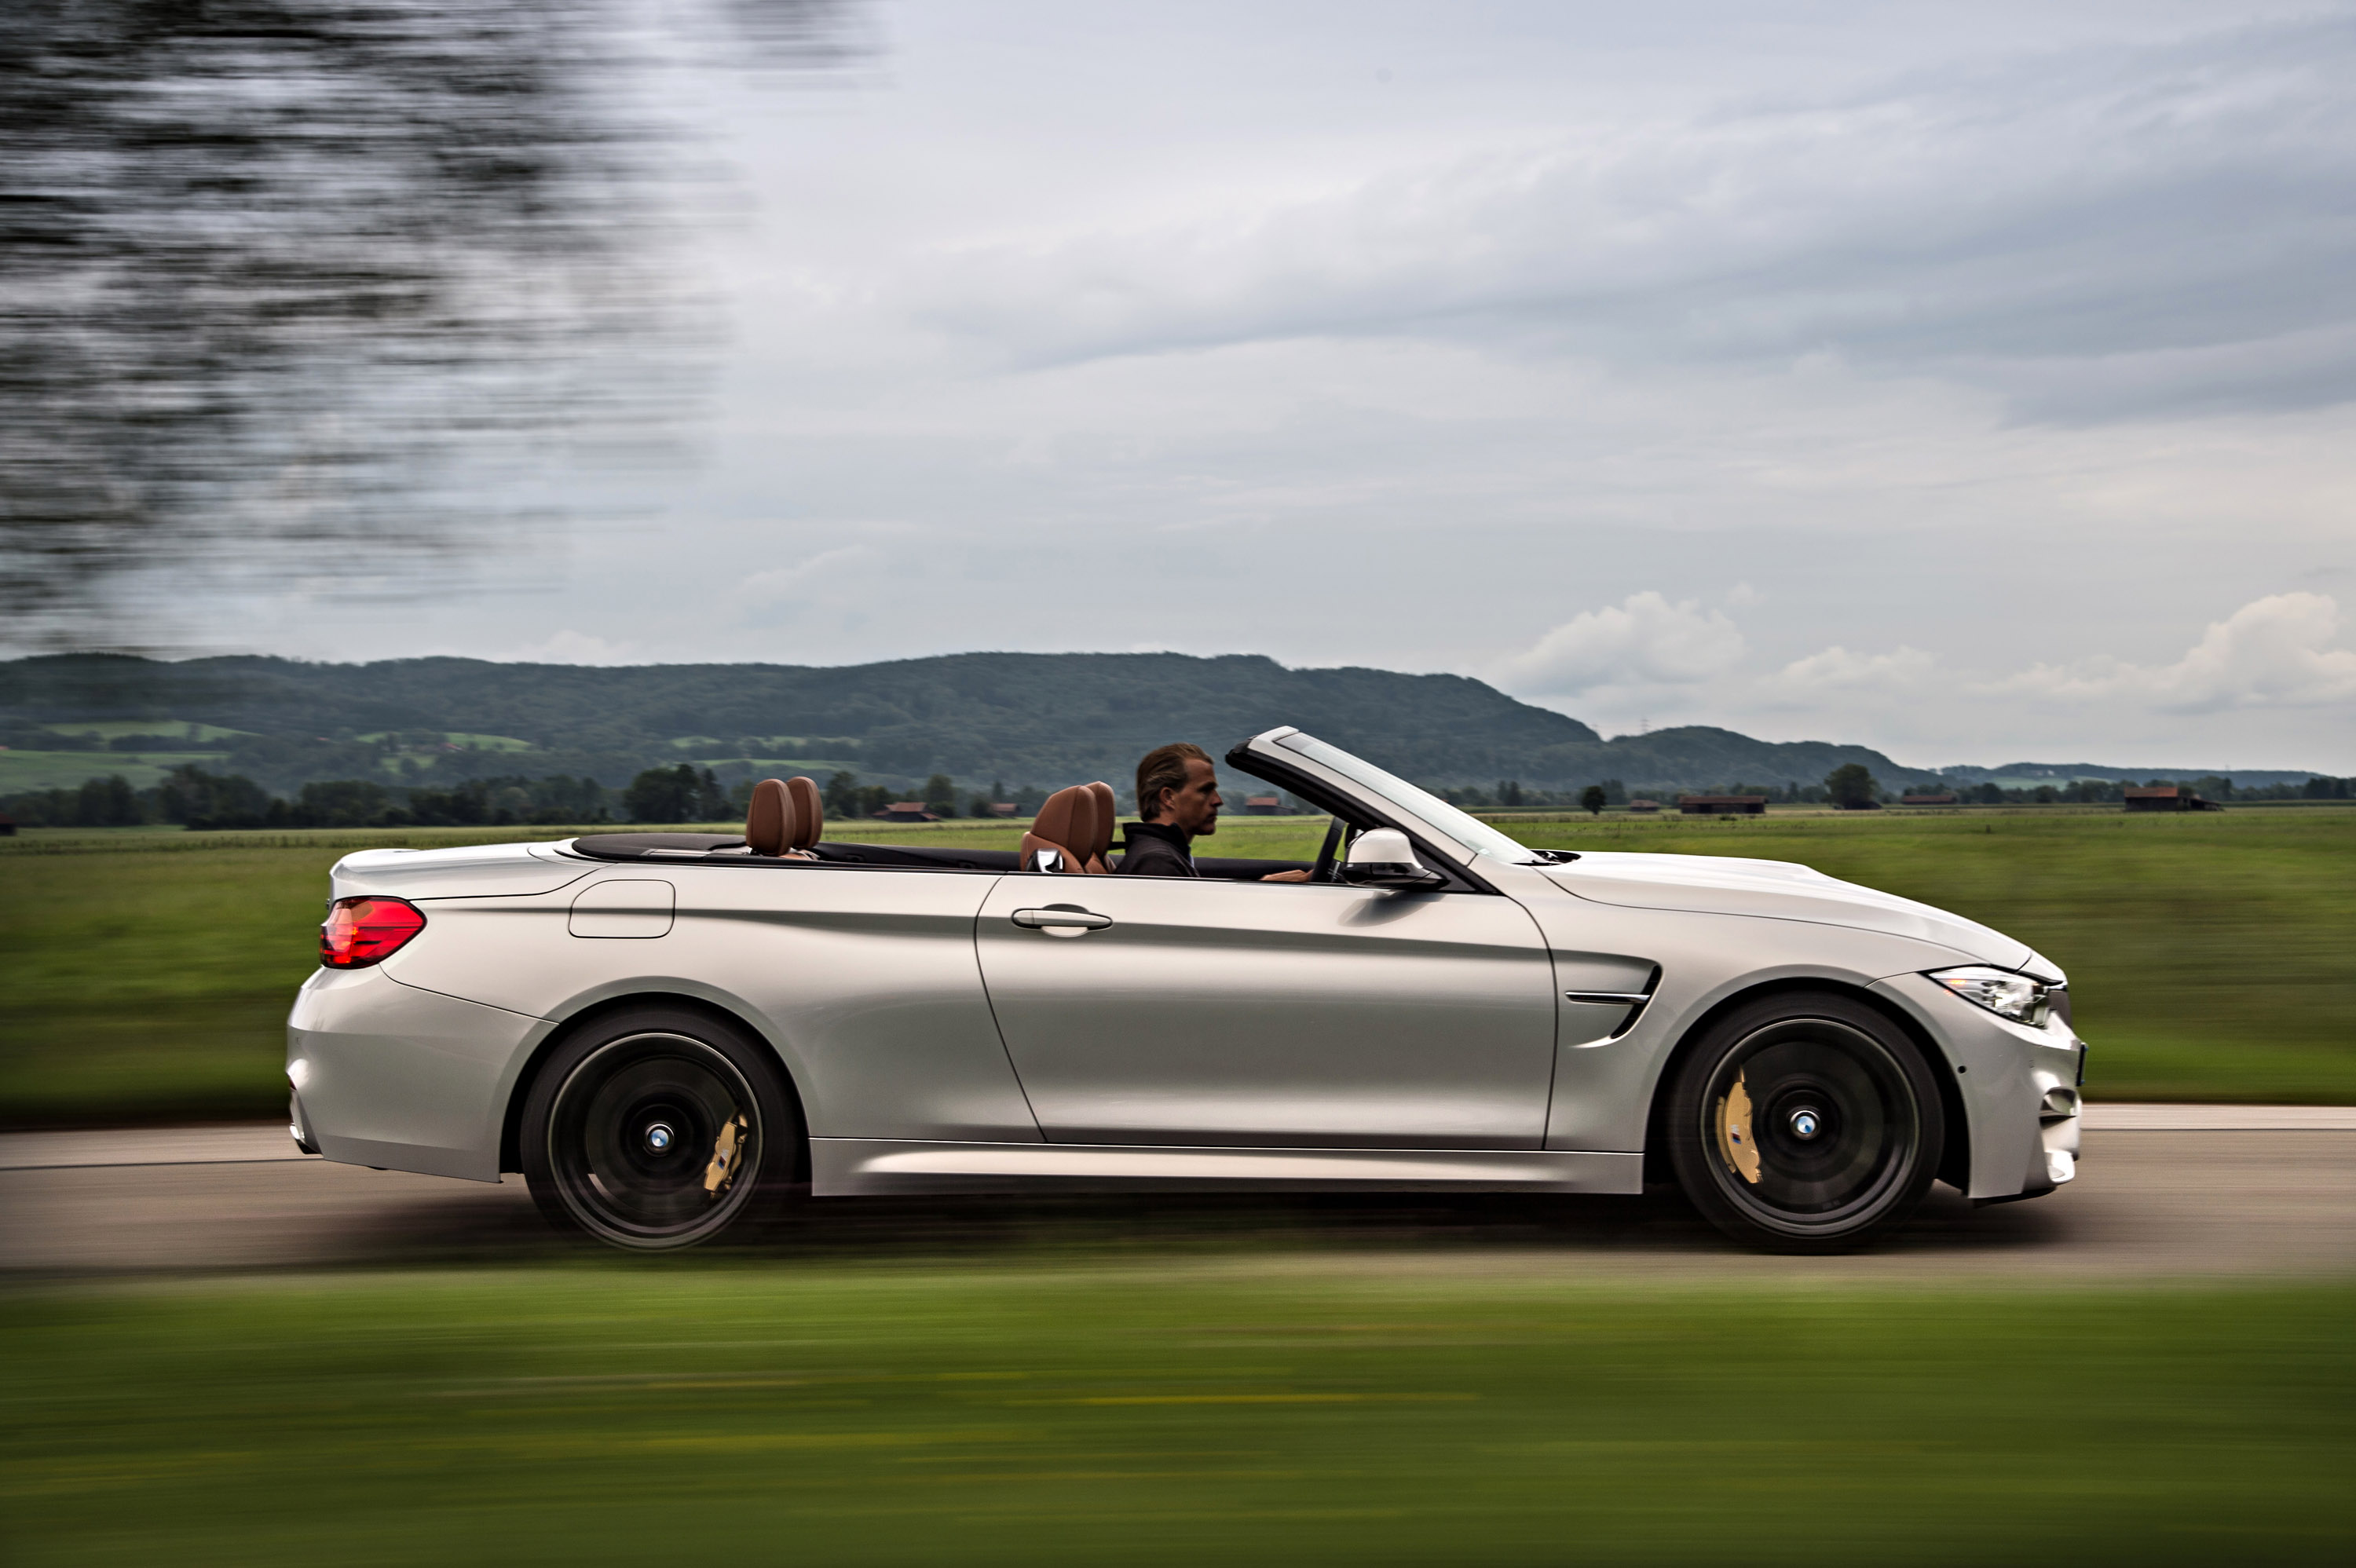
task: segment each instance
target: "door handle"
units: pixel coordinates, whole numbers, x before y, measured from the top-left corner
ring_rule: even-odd
[[[1114,923],[1110,917],[1076,908],[1064,907],[1022,909],[1013,912],[1011,918],[1014,924],[1024,929],[1087,931],[1107,929]]]

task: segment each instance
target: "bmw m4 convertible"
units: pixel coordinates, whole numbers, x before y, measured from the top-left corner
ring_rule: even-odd
[[[358,852],[335,867],[321,969],[302,987],[288,1025],[294,1138],[332,1160],[490,1182],[519,1172],[550,1220],[624,1249],[684,1247],[799,1196],[1132,1189],[1445,1189],[1630,1194],[1671,1179],[1725,1232],[1772,1251],[1852,1249],[1902,1224],[1937,1179],[1982,1202],[2039,1196],[2073,1177],[2083,1060],[2062,971],[2027,946],[1968,920],[1783,862],[1713,857],[1532,850],[1427,792],[1293,728],[1277,728],[1237,745],[1226,761],[1332,816],[1314,863],[1198,859],[1195,877],[1118,875],[1108,788],[1075,785],[1045,805],[1019,852],[826,841],[814,784],[764,780],[744,835],[618,833],[506,847]]]

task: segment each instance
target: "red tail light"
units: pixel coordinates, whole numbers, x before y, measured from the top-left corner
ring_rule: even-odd
[[[403,900],[380,897],[357,897],[337,900],[321,929],[321,963],[327,967],[345,968],[366,966],[380,962],[411,940],[426,923],[422,912]]]

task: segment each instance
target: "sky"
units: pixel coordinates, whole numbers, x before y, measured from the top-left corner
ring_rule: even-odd
[[[673,73],[729,197],[705,205],[681,261],[714,303],[717,383],[686,456],[650,478],[576,453],[562,487],[605,520],[546,536],[431,601],[353,602],[297,580],[210,607],[217,639],[308,658],[432,653],[594,663],[739,660],[838,664],[970,650],[1171,650],[1470,675],[1615,733],[1687,723],[1877,746],[1911,766],[2029,760],[2356,771],[2356,6],[2223,3],[1482,5],[902,4],[872,14],[876,55],[844,79],[788,90],[707,60]]]

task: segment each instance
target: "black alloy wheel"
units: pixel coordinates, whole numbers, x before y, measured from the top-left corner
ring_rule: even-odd
[[[526,1180],[539,1209],[554,1222],[614,1246],[635,1251],[668,1251],[708,1241],[748,1217],[774,1208],[794,1179],[803,1146],[798,1115],[766,1049],[719,1019],[689,1011],[648,1008],[606,1016],[560,1047],[538,1073],[527,1100],[520,1130]]]
[[[1765,1251],[1828,1253],[1855,1249],[1902,1222],[1922,1201],[1942,1161],[1944,1125],[1937,1085],[1921,1051],[1888,1018],[1863,1002],[1826,993],[1774,997],[1739,1009],[1715,1024],[1680,1066],[1667,1105],[1667,1147],[1679,1183],[1698,1210],[1723,1232]]]

